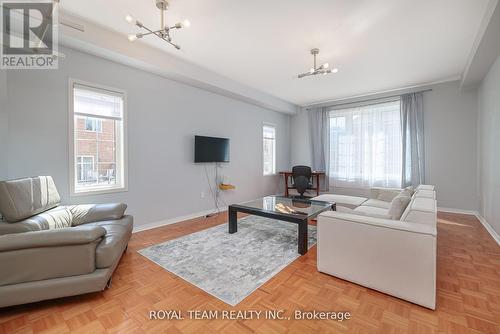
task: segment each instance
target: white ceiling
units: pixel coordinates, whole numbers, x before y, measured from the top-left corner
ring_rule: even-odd
[[[186,17],[191,21],[191,28],[173,32],[174,41],[181,45],[182,50],[178,51],[158,39],[151,36],[140,41],[232,79],[290,102],[302,105],[438,81],[461,75],[464,69],[487,4],[489,0],[308,0],[255,0],[249,1],[237,0],[172,0],[166,19],[172,24]],[[139,30],[125,22],[124,16],[129,13],[149,27],[159,27],[159,13],[153,0],[83,0],[75,1],[61,0],[61,10],[122,33],[124,39],[128,33],[134,33]],[[328,62],[340,70],[335,74],[297,79],[295,75],[311,68],[312,58],[308,50],[314,47],[320,48],[319,62]]]

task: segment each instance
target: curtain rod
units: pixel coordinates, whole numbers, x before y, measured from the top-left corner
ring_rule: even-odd
[[[318,107],[334,107],[352,104],[362,104],[362,103],[392,98],[399,97],[405,94],[414,93],[423,93],[428,92],[434,90],[430,88],[431,89],[427,89],[416,91],[412,91],[407,93],[403,93],[385,96],[382,96],[374,98],[362,100],[354,100],[350,102],[340,103],[331,102],[331,104],[326,103],[322,104],[318,104]],[[318,108],[317,107],[311,106],[304,109],[309,110],[316,108]],[[342,100],[337,100],[340,101]]]

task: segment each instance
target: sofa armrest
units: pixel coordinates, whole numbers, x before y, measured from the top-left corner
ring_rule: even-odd
[[[317,263],[319,271],[395,296],[432,309],[435,308],[436,274],[436,231],[435,224],[423,224],[368,217],[345,213],[325,212],[318,216],[318,258]]]
[[[373,199],[378,199],[383,201],[390,202],[401,192],[401,189],[395,188],[380,188],[374,187],[370,189],[371,193],[370,197]]]
[[[50,247],[76,245],[91,243],[102,238],[106,234],[106,230],[99,226],[80,226],[80,227],[57,229],[58,230],[48,230],[11,234],[0,236],[0,252],[11,251],[31,248]]]
[[[112,220],[116,220],[121,219],[124,215],[127,205],[123,203],[110,203],[108,204],[100,204],[78,205],[67,206],[73,216],[72,226],[76,226],[80,225],[99,221]]]
[[[89,226],[87,227],[69,228],[57,230],[39,231],[0,236],[0,286],[4,286],[28,282],[39,281],[89,274],[96,270],[96,247],[106,233],[104,228],[97,226]]]

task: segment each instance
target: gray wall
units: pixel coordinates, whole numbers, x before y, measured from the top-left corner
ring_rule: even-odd
[[[223,197],[228,203],[250,199],[278,192],[279,180],[277,176],[262,177],[262,122],[272,123],[277,126],[277,169],[288,168],[290,159],[289,150],[289,137],[290,117],[285,115],[165,79],[142,71],[69,49],[64,49],[67,58],[60,60],[60,69],[56,71],[10,71],[8,75],[9,119],[9,159],[8,178],[36,175],[53,175],[65,203],[85,203],[123,201],[129,205],[129,213],[136,216],[136,226],[208,210],[213,207],[203,165],[193,163],[193,134],[200,134],[227,137],[231,140],[231,162],[223,166],[222,172],[230,182],[236,185],[236,190],[224,193]],[[128,101],[128,120],[129,192],[69,198],[68,117],[68,78],[73,78],[126,90]],[[213,179],[214,166],[208,165],[209,171]],[[205,198],[201,198],[201,192],[205,193]]]
[[[481,200],[480,213],[493,228],[500,234],[500,133],[500,56],[496,61],[483,81],[480,87],[479,93],[480,145],[480,154],[479,158],[480,168],[480,190]]]
[[[7,148],[8,130],[8,124],[7,101],[7,72],[4,70],[0,70],[0,179],[7,177],[8,154],[7,155],[8,146]]]
[[[295,165],[312,165],[311,140],[307,110],[301,108],[298,113],[291,118],[291,162],[292,166]]]
[[[432,91],[424,93],[424,115],[426,162],[426,183],[433,184],[437,186],[438,203],[439,207],[467,210],[478,210],[477,153],[477,90],[460,91],[458,81],[432,85]],[[309,130],[306,111],[302,111],[292,117],[291,125],[292,133],[291,141],[292,145],[291,162],[295,164],[309,164],[311,160]],[[368,196],[369,192],[365,190],[343,188],[345,189],[333,189],[336,193]],[[384,94],[378,97],[386,97]]]
[[[477,211],[479,207],[478,191],[477,148],[477,120],[478,116],[477,103],[477,90],[460,91],[459,82],[444,83],[434,86],[431,92],[424,93],[424,121],[426,160],[426,183],[437,185],[438,207]]]

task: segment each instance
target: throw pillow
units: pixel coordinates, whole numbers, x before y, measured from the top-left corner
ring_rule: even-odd
[[[416,189],[412,186],[409,186],[405,188],[402,190],[406,190],[410,193],[410,197],[414,194],[415,190]]]
[[[387,188],[389,189],[378,189],[378,195],[376,198],[376,199],[387,202],[390,202],[401,192],[397,189],[391,189]]]
[[[411,189],[405,188],[400,192],[400,195],[410,197],[410,198],[412,197],[414,193]]]
[[[393,199],[389,208],[388,213],[391,217],[391,219],[395,220],[399,220],[401,217],[404,211],[410,202],[411,198],[407,195],[403,193],[404,191],[401,193]]]

